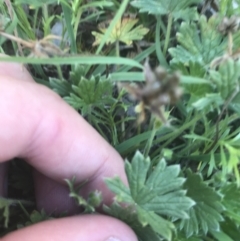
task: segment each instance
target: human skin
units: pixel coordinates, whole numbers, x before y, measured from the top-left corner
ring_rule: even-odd
[[[35,169],[34,176],[37,205],[39,209],[43,208],[48,212],[58,213],[67,210],[73,215],[78,209],[68,195],[68,190],[63,179],[70,179],[74,176],[78,183],[89,180],[82,192],[83,196],[93,190],[100,190],[103,194],[104,203],[110,204],[113,199],[113,195],[107,188],[104,182],[104,177],[111,177],[118,176],[127,184],[123,161],[119,154],[74,110],[63,101],[59,96],[49,89],[34,82],[27,70],[21,65],[11,63],[0,63],[0,150],[0,195],[6,195],[6,161],[16,157],[24,158]],[[30,226],[11,233],[3,237],[1,241],[24,240],[59,241],[68,240],[101,241],[108,240],[136,241],[137,239],[133,231],[125,224],[114,218],[98,214],[94,215],[75,216],[47,221]]]

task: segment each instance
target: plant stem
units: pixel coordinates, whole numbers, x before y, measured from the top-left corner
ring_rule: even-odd
[[[157,57],[160,64],[161,65],[166,68],[168,68],[168,64],[166,60],[162,51],[160,37],[160,30],[161,18],[162,17],[158,16],[157,17],[156,31],[155,35],[156,51]]]
[[[173,21],[173,18],[171,14],[169,14],[168,17],[167,31],[166,34],[165,41],[164,45],[163,54],[166,55],[169,43],[171,32],[172,25]]]
[[[116,41],[116,57],[119,57],[120,55],[119,41]]]
[[[232,53],[233,43],[232,32],[228,32],[228,53],[231,57]]]
[[[145,147],[144,152],[144,156],[147,157],[148,157],[150,150],[152,146],[153,141],[157,131],[156,124],[156,120],[154,120],[153,127],[150,137]]]
[[[42,8],[43,14],[45,21],[49,18],[48,12],[48,8],[47,4],[43,4]]]
[[[129,3],[129,0],[124,0],[120,2],[122,3],[121,4],[113,19],[110,24],[105,33],[102,39],[101,40],[101,41],[96,52],[97,55],[101,52],[103,47],[107,40],[111,32],[116,24],[121,18],[126,10],[127,7]]]
[[[172,142],[183,132],[187,129],[191,127],[192,125],[196,125],[195,124],[198,120],[202,118],[202,113],[201,113],[197,115],[192,119],[185,124],[180,127],[173,132],[169,132],[171,133],[165,135],[154,141],[154,144],[156,144],[164,141],[167,140],[161,147],[161,149],[165,148],[168,144]],[[153,154],[154,157],[156,154],[155,152],[160,150],[156,150]]]
[[[226,101],[219,116],[218,117],[217,121],[216,122],[216,132],[215,137],[212,144],[205,152],[206,153],[210,153],[213,149],[217,143],[219,139],[219,123],[225,111],[230,103],[236,96],[239,92],[239,84],[238,86],[237,84],[236,89]]]
[[[76,39],[77,37],[77,33],[79,24],[81,20],[82,13],[82,9],[80,7],[77,13],[76,20],[76,21],[74,25],[74,33]]]
[[[14,13],[12,4],[10,0],[5,0],[5,3],[8,9],[8,12],[12,21],[13,21],[14,17]],[[20,56],[24,56],[23,51],[21,44],[17,42],[18,50],[19,50]],[[17,29],[14,29],[14,34],[18,39],[18,34]]]
[[[72,13],[70,8],[64,4],[64,2],[61,3],[61,4],[64,15],[64,17],[66,25],[67,30],[71,43],[71,53],[72,53],[76,54],[77,52],[77,47],[74,32],[73,25],[72,27],[71,20],[72,20],[71,15]],[[76,68],[74,67],[76,66],[72,65],[72,69]]]
[[[56,66],[59,78],[63,81],[64,81],[64,78],[62,72],[61,66],[57,65]]]
[[[33,44],[30,42],[28,42],[20,38],[9,34],[4,32],[0,31],[0,35],[2,35],[4,37],[16,42],[21,44],[28,48],[31,48],[29,49],[33,48]]]
[[[121,128],[122,134],[121,138],[123,138],[124,140],[125,136],[125,131],[126,131],[125,127],[124,116],[122,116],[121,119],[122,120],[121,123]],[[115,48],[116,46],[116,57],[119,57],[120,55],[119,41],[117,39],[116,43]],[[118,70],[119,66],[117,64],[116,68],[116,72]]]

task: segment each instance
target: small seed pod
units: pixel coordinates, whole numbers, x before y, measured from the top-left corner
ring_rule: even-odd
[[[122,85],[129,93],[133,97],[140,102],[136,109],[139,115],[138,122],[140,125],[145,119],[145,108],[149,109],[151,113],[158,117],[164,124],[167,124],[167,121],[164,115],[164,109],[165,105],[170,104],[174,104],[180,99],[183,90],[179,87],[180,77],[179,73],[175,72],[171,74],[168,73],[167,70],[160,66],[159,66],[154,70],[152,70],[147,59],[144,65],[145,86],[136,85],[132,86],[133,85]]]
[[[237,31],[239,28],[240,21],[240,17],[238,16],[233,15],[233,16],[229,17],[231,18],[224,17],[222,21],[219,25],[218,28],[219,32],[223,34],[224,35],[228,34],[229,32],[233,33]]]

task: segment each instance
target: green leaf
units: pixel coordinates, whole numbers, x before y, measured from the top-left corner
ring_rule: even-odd
[[[88,65],[103,64],[107,64],[112,65],[110,64],[123,65],[132,66],[137,67],[143,70],[143,66],[136,61],[131,59],[119,57],[99,56],[93,56],[95,55],[90,56],[78,55],[80,56],[74,55],[76,56],[65,57],[41,58],[37,58],[17,57],[7,57],[9,58],[4,57],[0,57],[0,61],[5,62],[13,62],[29,64],[36,64],[53,65],[74,64],[72,65],[79,64]]]
[[[231,95],[236,89],[240,82],[239,80],[240,74],[240,61],[234,61],[233,59],[229,59],[223,63],[219,66],[218,70],[211,70],[209,71],[210,75],[210,79],[215,85],[218,92],[220,92],[222,98],[225,100],[231,96]]]
[[[220,21],[214,16],[209,19],[202,15],[199,20],[199,26],[197,23],[193,22],[188,23],[184,22],[181,24],[179,32],[177,34],[177,39],[180,44],[175,47],[169,49],[169,52],[173,58],[170,63],[176,66],[183,64],[185,66],[189,66],[191,61],[193,63],[197,63],[202,67],[206,68],[216,56],[222,56],[227,47],[226,40],[223,41],[222,35],[217,31],[217,27]],[[200,34],[199,32],[199,28],[200,26]]]
[[[82,115],[90,114],[94,107],[105,108],[115,103],[115,101],[112,96],[112,89],[113,87],[112,82],[104,77],[98,76],[93,76],[89,79],[80,76],[76,76],[73,71],[71,74],[71,81],[76,84],[71,85],[69,82],[55,79],[50,79],[50,83],[54,90],[62,96],[64,96],[64,100],[70,104],[74,108],[77,110],[81,110]],[[75,72],[79,74],[79,71]]]
[[[180,229],[184,230],[187,237],[189,237],[194,234],[202,233],[206,234],[209,230],[218,231],[220,230],[219,222],[224,220],[221,214],[221,212],[225,209],[221,203],[222,198],[220,194],[203,182],[202,178],[200,174],[195,174],[188,170],[187,173],[188,178],[184,185],[187,190],[187,195],[195,201],[196,205],[191,208],[189,212],[190,219],[186,220],[182,220],[180,224]]]
[[[130,226],[134,231],[137,235],[140,241],[150,241],[148,240],[155,241],[160,241],[163,239],[149,226],[144,226],[140,223],[137,212],[135,212],[132,206],[124,207],[116,203],[112,203],[111,207],[104,206],[104,211],[109,215],[121,220]],[[167,229],[162,231],[167,232]]]
[[[125,168],[129,184],[129,188],[125,187],[119,178],[107,179],[106,182],[111,191],[113,191],[116,195],[116,200],[128,203],[137,212],[139,220],[144,227],[148,225],[154,230],[167,239],[170,240],[173,224],[158,215],[165,215],[176,218],[188,218],[187,211],[194,205],[194,201],[187,197],[185,191],[180,189],[185,179],[178,176],[180,172],[180,165],[167,166],[165,161],[163,158],[152,170],[151,166],[151,162],[149,158],[145,158],[140,152],[136,152],[131,162],[125,161]],[[163,224],[158,226],[157,222]]]
[[[233,241],[235,240],[231,239],[228,235],[221,231],[216,232],[218,231],[211,231],[210,233],[212,234],[214,238],[215,238],[219,241]]]
[[[72,88],[70,83],[66,81],[61,80],[54,78],[49,78],[49,82],[52,89],[61,96],[63,96],[61,97],[67,96],[72,92]]]
[[[31,6],[32,7],[36,7],[34,8],[40,7],[44,4],[51,4],[60,2],[57,0],[43,0],[40,2],[37,0],[16,0],[15,3],[16,4],[27,4]]]
[[[49,217],[44,210],[39,211],[35,210],[33,210],[31,214],[30,213],[29,218],[30,220],[26,222],[24,226],[30,226],[30,225],[38,223],[46,220],[50,220],[54,218]],[[18,227],[22,227],[21,223],[19,226],[18,224]]]
[[[224,196],[223,200],[222,202],[226,209],[224,213],[227,216],[236,223],[238,223],[240,226],[240,190],[237,186],[236,184],[232,183],[233,184],[228,184],[224,186],[221,188],[221,192]]]
[[[167,1],[161,0],[136,0],[131,2],[131,5],[135,7],[141,9],[138,11],[143,12],[148,12],[149,14],[160,15],[165,15],[172,14],[174,19],[181,19],[188,20],[193,19],[191,20],[197,19],[197,13],[196,8],[189,7],[194,4],[196,4],[202,2],[199,0],[180,0],[182,1],[176,0],[171,0]]]
[[[161,235],[167,239],[167,240],[171,240],[172,238],[172,232],[170,232],[174,229],[174,225],[172,223],[165,220],[158,215],[153,212],[149,212],[139,207],[138,206],[137,210],[139,217],[139,221],[143,224],[141,225],[145,226],[149,224],[155,232]]]
[[[192,102],[193,107],[197,110],[206,110],[207,112],[212,111],[213,111],[224,103],[224,101],[221,97],[219,93],[215,93],[217,94],[206,94],[205,97],[199,99],[193,103]]]
[[[197,236],[192,236],[188,238],[185,237],[185,233],[184,235],[183,233],[179,231],[177,232],[176,233],[176,237],[172,240],[175,241],[206,241]]]
[[[131,204],[135,202],[131,196],[130,191],[122,182],[119,177],[115,177],[117,178],[106,178],[105,180],[109,189],[113,192],[117,194],[115,198],[115,200],[120,201],[118,202],[123,202]]]
[[[150,166],[150,159],[148,158],[145,159],[140,152],[137,152],[134,157],[131,163],[130,164],[127,160],[125,164],[126,174],[127,174],[130,188],[132,197],[135,199],[137,198],[141,189],[145,187],[145,182],[147,177],[147,173]]]
[[[74,198],[78,205],[84,208],[84,213],[91,213],[96,212],[95,209],[100,206],[100,205],[102,202],[102,193],[99,191],[95,190],[88,194],[88,198],[86,199],[80,195],[79,194],[80,190],[87,182],[87,181],[81,184],[77,187],[75,185],[75,178],[71,179],[73,180],[64,180],[66,181],[70,191],[69,196],[73,198]]]
[[[106,39],[106,44],[109,44],[117,42],[122,42],[126,44],[127,45],[131,45],[133,41],[138,40],[142,40],[143,36],[147,34],[149,30],[148,29],[143,27],[143,25],[139,25],[135,27],[134,28],[135,25],[138,21],[138,19],[124,18],[118,21],[112,30],[107,40]],[[95,41],[92,45],[99,45],[101,42],[107,30],[106,28],[100,28],[101,33],[100,33],[93,31],[92,33],[95,37]]]
[[[6,228],[8,227],[9,217],[10,213],[9,215],[9,205],[10,207],[11,202],[4,198],[0,198],[0,209],[3,209],[4,226]]]
[[[228,236],[232,238],[233,241],[234,239],[234,241],[239,239],[240,228],[238,223],[233,220],[230,219],[226,217],[224,222],[221,225],[221,231],[228,235]]]
[[[84,102],[81,98],[76,95],[72,93],[70,93],[70,96],[64,97],[64,100],[75,109],[77,110],[83,109],[85,107],[85,103]],[[82,114],[84,117],[85,112],[82,110]]]
[[[111,101],[113,84],[107,79],[103,77],[97,76],[95,77],[93,76],[89,79],[85,79],[87,78],[82,77],[79,82],[78,85],[73,85],[72,88],[75,94],[79,96],[84,102],[87,105],[103,105],[107,102]]]

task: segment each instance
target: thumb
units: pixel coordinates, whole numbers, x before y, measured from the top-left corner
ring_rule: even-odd
[[[16,78],[22,81],[33,82],[33,80],[30,74],[24,66],[25,65],[23,65],[16,63],[0,62],[0,70],[1,78],[3,77],[1,76],[6,76],[11,79],[12,78]],[[10,56],[3,54],[1,54],[0,52],[0,57],[8,58]]]
[[[19,230],[9,234],[1,239],[1,241],[14,241],[18,240],[31,241],[33,240],[38,241],[66,241],[70,240],[72,241],[76,240],[93,241],[137,241],[136,235],[134,233],[127,225],[120,221],[114,218],[106,216],[93,214],[95,215],[85,215],[51,220],[36,224]]]

